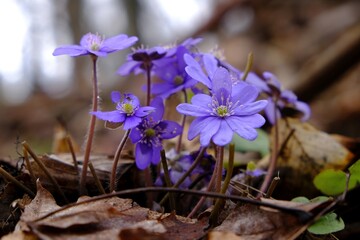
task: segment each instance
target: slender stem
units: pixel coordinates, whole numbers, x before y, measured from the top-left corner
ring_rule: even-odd
[[[151,67],[149,66],[146,67],[147,81],[147,92],[146,105],[148,106],[150,105],[151,97]]]
[[[24,148],[30,155],[39,166],[48,178],[50,180],[57,191],[61,196],[66,203],[68,203],[68,201],[65,195],[61,189],[57,181],[56,180],[50,173],[43,162],[42,162],[32,150],[28,144],[24,141],[22,144]]]
[[[117,149],[114,157],[112,169],[110,181],[110,192],[113,192],[115,189],[116,191],[116,172],[119,159],[120,159],[121,153],[130,134],[131,130],[132,129],[130,129],[126,131]]]
[[[229,147],[229,162],[227,171],[223,186],[222,186],[220,194],[225,194],[228,187],[230,183],[232,176],[234,165],[234,164],[235,144],[230,144]],[[213,210],[210,216],[210,224],[213,226],[217,224],[219,213],[220,215],[221,208],[224,204],[224,199],[217,199],[214,206]]]
[[[206,147],[202,147],[199,152],[199,153],[194,161],[190,167],[181,177],[173,186],[173,188],[176,188],[181,185],[190,174],[195,168],[199,163],[203,156],[206,150]],[[168,198],[169,196],[168,192],[159,203],[161,205],[163,205]]]
[[[216,161],[215,168],[214,167],[214,172],[207,187],[206,192],[210,192],[213,188],[217,177],[216,174],[217,170],[219,167],[219,161]],[[202,196],[199,201],[188,215],[188,216],[186,217],[191,218],[195,215],[195,213],[199,211],[199,210],[202,206],[206,199],[206,195],[204,196]]]
[[[170,177],[167,162],[165,152],[164,150],[161,150],[161,160],[164,172],[164,176],[166,185],[166,187],[170,187],[172,186]],[[176,210],[176,206],[174,196],[175,195],[171,194],[169,195],[170,201],[170,209],[171,211]]]
[[[176,151],[178,153],[180,153],[181,149],[182,141],[184,130],[184,128],[186,120],[186,114],[185,116],[183,113],[182,118],[181,126],[183,130],[181,132],[178,138],[178,141]],[[187,103],[188,101],[187,93],[185,89],[182,90],[184,94],[184,102]]]
[[[90,161],[89,163],[89,167],[92,174],[94,178],[95,182],[96,186],[97,184],[98,189],[101,194],[105,194],[106,193],[96,173],[96,171],[92,163]]]
[[[245,81],[252,67],[253,63],[253,54],[251,51],[248,55],[247,61],[244,73],[242,77],[242,80]]]
[[[221,188],[222,174],[223,166],[224,148],[223,146],[219,147],[218,148],[218,152],[217,163],[218,161],[216,172],[215,174],[216,176],[215,190],[216,192],[220,192]]]
[[[80,179],[80,193],[81,195],[86,194],[86,180],[88,168],[88,164],[89,162],[92,145],[94,134],[95,127],[96,123],[96,117],[95,115],[91,115],[90,122],[87,135],[86,146],[84,155],[83,166]],[[98,108],[98,92],[97,71],[96,64],[97,60],[97,56],[93,55],[91,55],[92,62],[93,66],[93,74],[92,78],[93,84],[92,107],[92,112],[96,112]]]
[[[267,192],[267,189],[270,184],[272,180],[272,177],[274,173],[278,156],[278,150],[279,132],[278,125],[277,106],[277,99],[275,99],[274,102],[274,128],[274,137],[273,148],[271,152],[271,156],[269,165],[267,173],[263,182],[260,189],[260,192]]]
[[[18,187],[22,189],[25,192],[31,196],[29,197],[35,197],[35,193],[33,191],[28,188],[14,177],[4,169],[1,166],[0,168],[0,174],[6,179],[14,184]]]

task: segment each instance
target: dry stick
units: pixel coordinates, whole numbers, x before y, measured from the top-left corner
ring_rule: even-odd
[[[24,147],[23,149],[23,153],[25,161],[25,163],[27,170],[28,170],[34,185],[36,185],[36,178],[33,172],[33,169],[32,169],[28,154],[28,153]]]
[[[72,156],[73,164],[74,162],[74,167],[76,171],[77,174],[79,174],[78,171],[78,167],[77,160],[73,145],[71,139],[69,135],[67,135],[66,138],[65,138],[69,148],[70,152]]]
[[[213,188],[216,180],[217,179],[216,172],[217,174],[217,169],[220,167],[219,164],[220,161],[217,160],[215,164],[215,167],[214,172],[207,187],[206,192],[210,192]],[[189,213],[187,217],[190,218],[192,218],[195,214],[202,206],[206,199],[205,195],[204,197],[203,195],[190,213]]]
[[[230,144],[229,147],[229,161],[227,173],[220,193],[223,194],[225,194],[227,190],[231,180],[233,171],[234,163],[235,146],[234,144]],[[211,213],[209,221],[210,221],[210,225],[214,226],[215,225],[217,224],[218,216],[219,216],[221,207],[224,205],[224,200],[222,199],[217,199],[214,206],[213,210]]]
[[[172,186],[171,182],[168,167],[165,152],[164,150],[161,150],[161,160],[164,171],[164,175],[165,181],[167,187],[172,187],[171,184]],[[170,201],[170,207],[171,211],[176,210],[176,206],[174,196],[175,195],[171,194],[169,195]]]
[[[4,178],[13,183],[18,187],[22,189],[25,192],[31,196],[29,197],[35,197],[35,193],[31,190],[28,188],[14,177],[4,169],[1,166],[0,168],[0,173]]]
[[[116,172],[119,159],[120,159],[121,153],[130,134],[131,130],[132,129],[130,129],[126,131],[117,149],[114,157],[112,169],[110,181],[110,192],[114,191],[116,186]]]
[[[202,158],[204,153],[205,153],[206,149],[206,147],[202,147],[199,152],[199,153],[194,161],[190,167],[173,186],[173,188],[176,188],[180,186],[190,174],[196,167],[199,163]],[[161,205],[163,205],[168,198],[169,196],[168,192],[159,203]]]
[[[55,178],[51,175],[44,164],[37,156],[32,150],[25,140],[22,144],[23,146],[30,155],[39,166],[48,178],[50,180],[57,191],[61,196],[66,203],[68,203],[68,201],[65,195],[61,189]]]
[[[88,132],[87,137],[82,170],[80,178],[80,193],[81,195],[86,194],[86,180],[88,168],[88,164],[89,162],[92,145],[94,134],[95,127],[96,123],[96,117],[95,115],[91,115],[89,129],[88,127]],[[96,112],[98,108],[98,90],[97,75],[96,64],[97,60],[97,56],[93,55],[90,55],[92,60],[93,66],[93,77],[92,75],[93,85],[92,106],[92,112]]]
[[[181,131],[178,141],[176,151],[178,153],[180,153],[181,149],[182,141],[184,130],[184,128],[186,120],[186,115],[183,114],[182,116],[182,120],[181,125],[183,130]],[[187,94],[185,89],[182,90],[184,94],[184,102],[187,103],[188,99]]]
[[[280,177],[276,176],[278,177],[274,177],[266,193],[265,198],[270,198],[272,194],[280,180]]]
[[[147,192],[166,192],[186,194],[190,194],[198,196],[204,196],[214,198],[227,199],[255,205],[260,206],[267,207],[285,212],[293,215],[300,218],[298,219],[304,223],[305,223],[312,219],[315,215],[310,212],[307,212],[303,210],[296,208],[292,208],[281,205],[277,205],[270,203],[252,199],[246,197],[236,196],[227,195],[213,192],[208,192],[196,190],[192,190],[180,189],[164,187],[144,187],[142,188],[130,189],[101,195],[86,199],[80,202],[71,203],[66,205],[32,221],[32,223],[35,223],[45,219],[55,214],[63,211],[75,206],[77,206],[105,199],[113,197],[118,197],[124,195],[135,194]]]
[[[89,163],[89,167],[91,172],[93,176],[98,189],[101,194],[105,194],[106,193],[97,175],[93,165],[90,161]]]

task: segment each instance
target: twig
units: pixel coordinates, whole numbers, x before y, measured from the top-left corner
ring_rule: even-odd
[[[23,148],[23,153],[25,161],[25,163],[26,167],[29,172],[29,173],[34,185],[36,185],[36,178],[33,172],[33,169],[32,169],[28,154],[28,153],[24,147]]]
[[[163,187],[145,187],[141,188],[131,189],[110,193],[93,197],[89,199],[85,199],[84,201],[68,204],[41,217],[32,221],[33,223],[38,222],[56,214],[72,207],[81,205],[113,197],[118,197],[124,195],[134,194],[150,192],[167,192],[187,194],[202,196],[213,198],[228,199],[233,201],[237,201],[254,205],[259,206],[267,207],[285,212],[293,215],[299,217],[299,219],[305,223],[312,219],[314,216],[311,212],[307,212],[303,210],[295,208],[290,208],[285,206],[272,204],[270,203],[261,201],[239,196],[231,196],[213,192],[179,189]]]
[[[39,166],[48,178],[50,180],[57,191],[61,196],[66,203],[68,203],[68,201],[65,195],[61,189],[55,178],[51,175],[44,164],[37,156],[32,150],[25,140],[22,144],[23,146],[30,155]]]
[[[276,176],[278,177],[274,177],[266,193],[265,198],[270,198],[272,194],[280,180],[280,177]]]
[[[66,138],[65,138],[69,148],[70,152],[72,156],[73,164],[74,162],[74,167],[76,171],[77,175],[79,175],[78,171],[78,167],[77,160],[75,152],[71,139],[69,135],[67,135]]]
[[[18,187],[22,189],[25,192],[31,196],[29,197],[35,197],[35,193],[28,188],[23,184],[15,178],[4,169],[0,166],[0,174],[9,181],[13,183]]]
[[[89,163],[89,167],[91,172],[93,176],[98,189],[101,194],[105,194],[106,193],[97,175],[93,165],[90,161]]]

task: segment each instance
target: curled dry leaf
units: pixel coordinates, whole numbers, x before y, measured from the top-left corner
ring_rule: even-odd
[[[319,193],[315,188],[312,183],[313,178],[320,172],[325,169],[344,169],[353,159],[353,154],[346,148],[329,134],[318,130],[308,123],[304,123],[297,119],[288,118],[282,119],[278,122],[279,136],[279,156],[277,162],[279,173],[281,180],[276,190],[281,193],[281,199],[290,199],[294,197],[304,195],[311,198],[317,196]],[[274,196],[277,197],[276,192]]]

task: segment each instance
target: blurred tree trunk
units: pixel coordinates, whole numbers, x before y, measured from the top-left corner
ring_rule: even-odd
[[[138,13],[140,9],[139,10],[139,6],[140,8],[138,0],[123,0],[126,9],[128,21],[128,27],[127,31],[129,35],[136,36],[138,36],[141,40],[140,32],[139,34],[138,27]]]
[[[83,0],[78,0],[74,1],[72,0],[68,0],[67,6],[69,17],[69,22],[70,30],[74,39],[73,44],[79,44],[80,40],[83,35],[87,33],[87,28],[88,30],[87,24],[84,20],[83,13],[82,8],[83,10]],[[87,95],[90,84],[91,79],[91,75],[89,71],[90,67],[90,61],[87,57],[83,58],[76,58],[75,63],[74,74],[73,72],[74,80],[74,86],[75,90],[73,92],[82,96]]]

